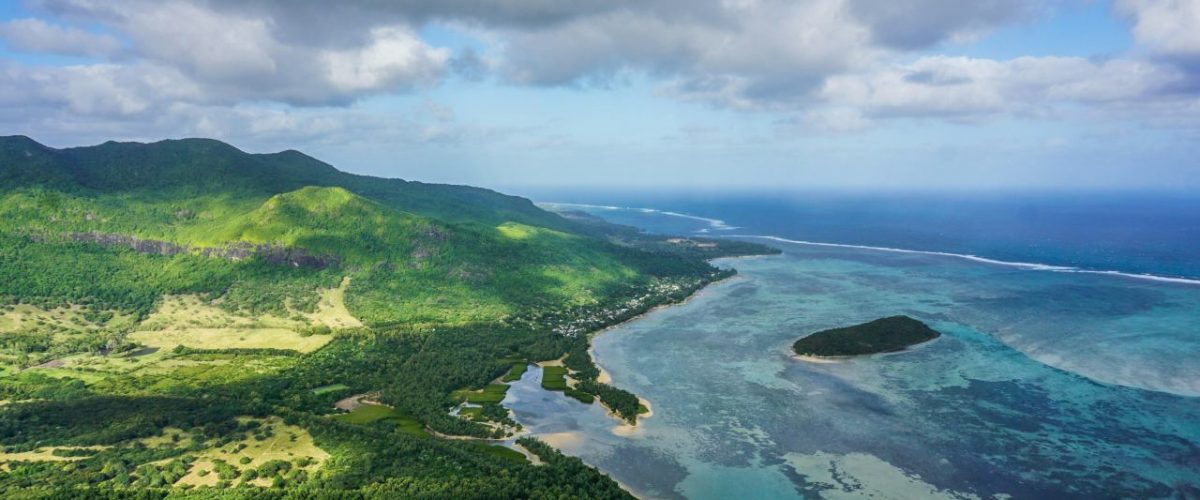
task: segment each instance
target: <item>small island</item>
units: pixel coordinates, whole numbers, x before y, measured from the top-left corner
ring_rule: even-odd
[[[939,337],[940,333],[930,328],[922,322],[907,316],[900,315],[880,319],[857,325],[820,331],[800,339],[793,344],[793,350],[798,355],[812,357],[852,356],[899,351],[913,345],[919,344]]]

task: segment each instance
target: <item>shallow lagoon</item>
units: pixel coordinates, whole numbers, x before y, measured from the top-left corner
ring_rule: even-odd
[[[739,277],[707,288],[686,304],[660,310],[594,338],[595,356],[618,384],[652,401],[655,414],[628,437],[598,405],[588,407],[538,387],[539,370],[531,370],[504,401],[532,432],[605,471],[641,496],[668,498],[911,497],[1038,497],[1042,498],[1167,497],[1200,483],[1200,398],[1184,394],[1200,394],[1200,287],[1106,276],[1057,273],[990,265],[947,257],[779,243],[785,256],[719,261],[740,269]],[[796,361],[787,350],[792,340],[806,333],[896,314],[910,314],[944,333],[941,338],[911,351],[826,364]]]

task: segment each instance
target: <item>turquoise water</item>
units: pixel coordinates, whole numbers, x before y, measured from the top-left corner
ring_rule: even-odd
[[[741,271],[738,277],[707,288],[686,304],[660,310],[594,338],[595,357],[616,383],[650,400],[655,413],[631,432],[622,428],[597,405],[588,407],[538,387],[540,372],[532,369],[504,402],[531,431],[603,470],[641,496],[667,498],[919,498],[936,497],[1095,498],[1196,496],[1200,475],[1200,286],[1101,275],[1051,272],[938,256],[775,242],[786,251],[782,256],[718,261]],[[810,332],[896,314],[912,315],[946,334],[911,351],[824,364],[793,360],[787,348],[797,338]]]

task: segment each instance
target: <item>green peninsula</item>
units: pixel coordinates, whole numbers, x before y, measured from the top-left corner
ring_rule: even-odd
[[[599,374],[586,351],[591,333],[668,303],[679,302],[707,284],[735,273],[706,263],[713,257],[776,252],[759,244],[707,239],[672,240],[595,220],[579,220],[543,210],[528,200],[484,189],[354,175],[296,151],[254,155],[214,140],[192,139],[55,149],[23,136],[0,137],[0,497],[9,498],[577,498],[631,498],[617,483],[589,466],[528,437],[514,450],[479,443],[508,439],[521,429],[500,401],[528,363],[562,358],[579,384],[570,395],[582,401],[595,398],[623,415],[636,413],[636,395],[592,380]]]
[[[899,315],[880,319],[857,325],[820,331],[800,339],[793,344],[793,350],[797,355],[822,357],[841,356],[852,356],[899,351],[911,346],[937,338],[940,334],[920,321],[904,315]]]

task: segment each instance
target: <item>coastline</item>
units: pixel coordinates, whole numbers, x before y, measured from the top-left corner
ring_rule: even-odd
[[[711,287],[715,285],[741,278],[739,274],[734,275],[710,282],[697,289],[681,301],[676,302],[659,304],[637,315],[620,322],[605,327],[594,331],[587,334],[589,342],[588,352],[594,361],[593,349],[591,345],[591,340],[595,337],[607,332],[612,329],[624,326],[662,309],[684,305],[688,303]],[[759,257],[770,257],[775,255],[749,255],[747,256],[740,256],[722,257],[708,260],[710,263],[717,260],[730,259],[745,259]]]
[[[823,356],[808,354],[798,354],[792,348],[791,344],[787,344],[785,348],[789,355],[793,360],[815,364],[836,364],[852,360],[856,358],[863,358],[880,357],[896,355],[922,349],[932,344],[945,337],[947,335],[943,333],[937,337],[901,348],[895,350],[859,355],[833,356]]]
[[[592,342],[596,337],[607,332],[612,329],[630,324],[660,310],[672,307],[685,305],[708,290],[711,286],[732,281],[738,278],[738,273],[724,278],[707,283],[679,302],[659,304],[646,311],[626,320],[595,331],[588,334],[588,347],[587,352],[593,363],[599,371],[597,382],[611,385],[613,380],[610,374],[599,362],[594,350]],[[619,425],[613,429],[613,434],[625,437],[632,437],[639,429],[636,423],[630,424],[619,416],[610,408],[600,402],[599,403],[611,417],[618,421]],[[647,408],[648,412],[637,414],[636,422],[653,417],[652,403],[644,397],[638,396],[639,404]],[[771,255],[749,255],[743,256],[720,257],[719,259],[735,259],[757,257],[765,257]],[[709,259],[710,262],[718,259]]]
[[[831,357],[808,355],[802,355],[793,353],[791,355],[792,359],[804,362],[816,364],[837,364],[851,357]]]
[[[740,274],[734,274],[705,284],[678,302],[659,304],[637,315],[615,324],[594,331],[587,334],[588,345],[587,352],[593,363],[599,371],[596,382],[612,384],[613,380],[612,376],[600,363],[592,343],[595,338],[615,328],[628,325],[658,311],[671,307],[685,305],[703,294],[713,286],[740,279]],[[540,436],[533,433],[525,426],[522,433],[542,440],[550,446],[562,452],[564,447],[572,447],[585,437],[574,432],[560,432]],[[611,430],[613,435],[625,438],[639,438],[644,432],[645,427],[630,423],[621,418],[601,402],[597,402],[609,416],[618,422]],[[655,414],[652,401],[638,395],[639,403],[648,410],[638,415],[636,421],[652,418]],[[647,496],[601,470],[624,490],[637,498],[647,498]],[[723,257],[707,260],[711,262],[727,259],[744,259],[776,256],[780,254],[760,254]],[[540,368],[547,366],[561,366],[565,356],[559,359],[533,363]],[[599,468],[592,464],[587,464],[591,467]]]

